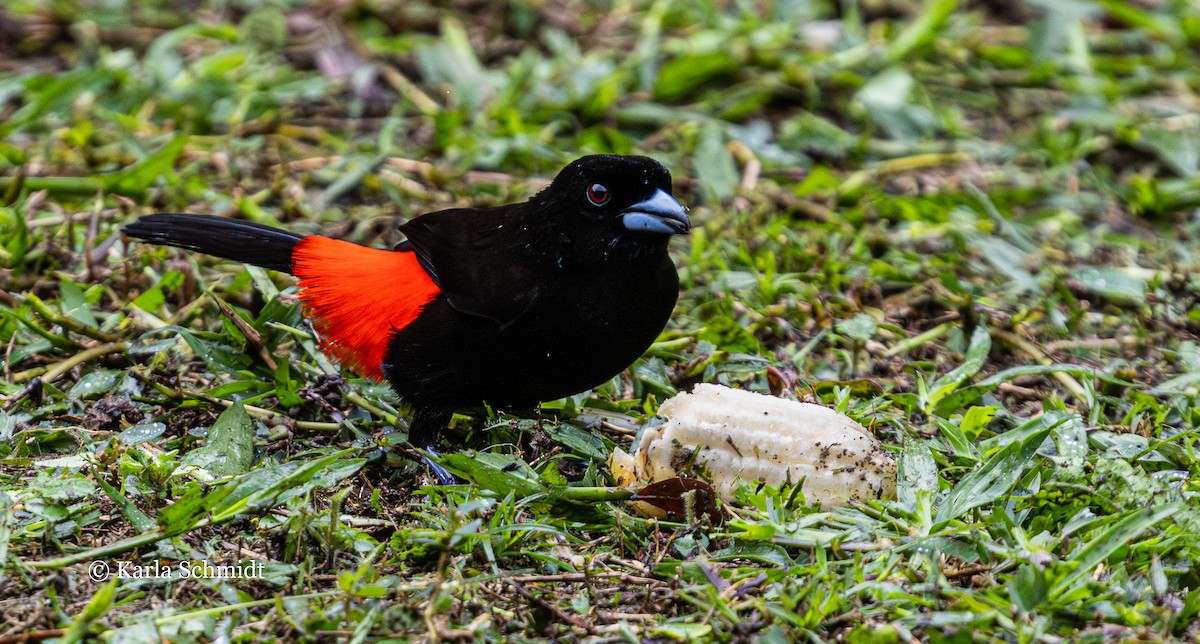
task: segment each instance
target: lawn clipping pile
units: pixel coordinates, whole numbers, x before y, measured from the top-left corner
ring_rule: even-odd
[[[0,607],[0,641],[546,641],[1193,641],[1200,638],[1200,406],[1200,5],[1182,0],[858,0],[551,2],[411,1],[166,3],[18,0],[0,5]],[[405,438],[412,409],[389,390],[328,358],[287,274],[124,239],[120,227],[152,213],[205,213],[389,249],[403,241],[397,226],[433,210],[524,202],[573,160],[589,154],[646,154],[669,168],[693,230],[670,243],[681,291],[669,324],[643,357],[605,384],[534,409],[461,408],[450,423],[438,462],[462,482],[443,486]],[[822,503],[805,481],[616,486],[608,461],[617,448],[633,454],[635,435],[663,432],[673,396],[720,386],[823,407],[862,428],[882,463],[895,462],[894,491]],[[698,448],[666,459],[675,470],[702,477]],[[630,498],[669,506],[665,519],[642,516]]]

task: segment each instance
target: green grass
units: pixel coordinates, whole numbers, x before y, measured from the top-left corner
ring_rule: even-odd
[[[1200,8],[1186,0],[1035,2],[822,2],[362,2],[340,8],[202,1],[186,13],[167,3],[14,0],[0,9],[0,348],[0,636],[189,641],[592,638],[597,640],[1104,641],[1200,638],[1200,466],[1196,452],[1200,411]],[[697,229],[674,249],[684,288],[673,321],[644,358],[611,383],[541,410],[481,410],[455,419],[453,442],[483,451],[447,462],[473,484],[438,488],[401,446],[406,408],[384,388],[342,372],[318,352],[286,276],[120,240],[117,227],[144,213],[182,211],[226,214],[380,246],[395,243],[397,221],[445,207],[524,200],[569,160],[593,152],[648,153],[668,164]],[[703,380],[822,402],[857,418],[894,451],[902,466],[898,500],[838,509],[813,507],[793,490],[745,489],[722,526],[646,521],[610,499],[605,455],[666,398]],[[116,566],[262,565],[253,579],[129,578],[98,583],[87,576],[95,562]]]

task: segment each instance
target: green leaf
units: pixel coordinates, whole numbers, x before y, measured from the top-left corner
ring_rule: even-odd
[[[1073,555],[1070,560],[1077,565],[1072,572],[1057,581],[1050,590],[1049,595],[1052,599],[1059,597],[1071,589],[1093,571],[1095,567],[1106,560],[1114,553],[1160,521],[1186,508],[1182,502],[1173,502],[1149,508],[1130,511],[1093,539]]]
[[[139,532],[146,532],[155,528],[157,524],[154,520],[142,511],[120,491],[110,485],[101,478],[96,478],[97,482],[108,497],[118,506],[134,528]]]
[[[181,465],[191,466],[204,470],[216,478],[246,473],[253,466],[254,446],[254,423],[241,403],[235,403],[223,412],[217,419],[209,431],[205,445],[186,454],[181,461]]]
[[[937,466],[931,450],[926,441],[912,441],[905,445],[898,459],[897,499],[908,507],[915,507],[917,492],[923,490],[935,493],[938,489],[938,475]]]
[[[708,641],[712,634],[713,629],[711,625],[699,623],[669,622],[650,629],[650,634],[674,640],[699,641]]]
[[[1079,416],[1073,413],[1051,410],[1026,422],[1019,426],[1010,430],[991,437],[978,443],[980,449],[986,452],[999,449],[1013,442],[1022,442],[1047,427],[1057,430],[1080,422]]]
[[[437,462],[455,474],[471,481],[483,488],[504,494],[511,492],[518,498],[528,497],[543,491],[543,485],[538,473],[522,460],[513,456],[491,452],[464,451],[441,456]]]
[[[960,424],[960,429],[968,439],[973,441],[977,439],[981,433],[996,414],[999,408],[992,406],[974,406],[967,410]]]
[[[89,639],[89,632],[92,624],[106,615],[113,607],[117,589],[120,579],[113,578],[97,588],[83,610],[75,619],[71,626],[59,641],[65,644],[75,644]]]
[[[60,280],[61,302],[60,306],[63,314],[82,323],[91,329],[96,329],[99,325],[83,292],[75,282],[68,280]]]
[[[1039,293],[1043,290],[1036,278],[1023,267],[1028,258],[1028,254],[1023,251],[1016,245],[1000,237],[979,235],[971,239],[980,257],[1007,278],[1009,290],[1014,296],[1026,292]]]
[[[147,423],[141,423],[129,427],[118,434],[118,439],[123,443],[127,445],[132,445],[156,439],[166,432],[167,426],[161,422],[151,422]]]
[[[938,124],[935,116],[928,108],[908,102],[915,84],[913,77],[905,70],[898,68],[893,68],[880,73],[869,81],[855,94],[854,99],[872,121],[891,138],[909,141],[931,136],[937,129]]]
[[[938,427],[941,435],[957,456],[965,457],[973,461],[979,460],[979,456],[978,452],[973,444],[962,431],[960,426],[955,424],[948,420],[934,417],[934,420]]]
[[[300,382],[292,379],[288,361],[282,360],[278,362],[275,374],[276,385],[275,390],[275,394],[279,401],[280,406],[285,407],[293,407],[302,405],[305,401],[297,393]]]
[[[158,150],[135,164],[120,172],[105,179],[104,184],[107,191],[133,196],[141,195],[153,184],[155,180],[170,173],[176,160],[182,152],[188,140],[187,136],[179,135]]]
[[[654,95],[657,100],[671,102],[684,99],[701,85],[714,79],[732,74],[737,68],[737,60],[726,50],[707,53],[682,55],[672,59],[661,67],[657,81],[654,86]]]
[[[245,353],[237,350],[226,343],[208,340],[200,337],[189,330],[181,328],[176,328],[179,334],[192,349],[195,354],[202,359],[215,371],[221,373],[234,373],[248,367],[252,362],[251,357]]]
[[[918,18],[914,20],[888,44],[885,55],[885,60],[890,63],[896,63],[906,58],[915,50],[935,40],[944,28],[950,16],[958,6],[958,0],[927,0],[924,10]]]
[[[933,407],[932,414],[938,417],[947,418],[965,407],[973,405],[980,400],[983,396],[999,387],[999,383],[993,384],[978,384],[967,386],[959,386],[940,398]]]
[[[1032,612],[1043,602],[1048,598],[1049,585],[1044,571],[1031,564],[1022,564],[1017,573],[1009,582],[1008,588],[1014,604],[1020,609],[1027,612]]]
[[[174,291],[182,285],[185,277],[181,271],[172,270],[165,272],[156,284],[133,300],[133,304],[144,311],[155,313],[166,301],[165,291]]]
[[[991,337],[985,325],[977,325],[973,332],[962,364],[936,380],[930,385],[931,393],[931,402],[935,404],[946,394],[963,382],[977,373],[985,363],[991,348]]]
[[[545,431],[557,442],[561,443],[574,453],[584,456],[598,462],[606,462],[612,451],[612,444],[608,443],[597,434],[584,430],[569,423],[557,423],[546,427]]]
[[[315,489],[332,487],[357,472],[365,464],[365,459],[349,459],[345,457],[357,450],[345,449],[299,465],[293,462],[276,468],[258,468],[226,484],[235,486],[230,488],[232,493],[225,497],[221,503],[213,508],[213,522],[219,522],[249,510],[259,510],[278,505],[298,496],[304,495]]]
[[[28,489],[33,495],[49,501],[72,503],[95,495],[96,490],[92,483],[76,474],[53,475],[42,471],[34,480],[32,484]]]
[[[453,91],[452,105],[473,110],[494,90],[494,84],[475,54],[466,31],[460,21],[448,15],[441,22],[441,40],[415,49],[416,59],[424,77],[432,81],[446,83]]]
[[[232,485],[224,485],[213,487],[202,486],[197,481],[189,481],[184,487],[182,492],[177,492],[174,502],[160,510],[156,520],[167,536],[173,536],[191,530],[202,520],[236,488]]]
[[[864,313],[861,313],[850,319],[838,321],[835,326],[835,330],[844,335],[860,342],[866,342],[874,337],[878,327],[878,324],[874,318]]]
[[[981,466],[964,477],[949,493],[939,509],[935,522],[940,525],[957,518],[972,509],[995,501],[1012,487],[1032,464],[1033,457],[1053,428],[1061,419],[1053,425],[1042,427],[1026,436],[1024,440],[1010,443],[987,459]]]
[[[82,376],[68,392],[68,397],[75,400],[97,398],[110,392],[117,386],[124,375],[121,371],[106,369],[97,369]]]
[[[1093,368],[1069,364],[1057,364],[1055,365],[1027,365],[1006,369],[980,381],[977,385],[984,386],[992,386],[1007,382],[1020,377],[1051,374],[1056,373],[1063,373],[1078,377],[1092,377],[1104,382],[1127,388],[1138,388],[1142,385],[1115,377]]]
[[[1124,269],[1111,267],[1093,267],[1089,266],[1073,270],[1071,276],[1074,281],[1088,291],[1119,304],[1144,304],[1147,288],[1146,280]]]
[[[698,183],[706,193],[706,196],[715,201],[721,201],[732,197],[740,179],[733,156],[725,146],[725,137],[721,127],[715,122],[707,122],[701,131],[695,158],[695,170]]]

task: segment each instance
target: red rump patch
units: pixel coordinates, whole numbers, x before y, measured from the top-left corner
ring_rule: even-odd
[[[320,236],[308,236],[298,242],[291,256],[293,274],[299,278],[301,289],[300,297],[318,329],[324,337],[322,348],[347,366],[365,376],[381,381],[385,378],[380,366],[385,357],[389,340],[394,329],[400,329],[411,323],[440,290],[421,267],[414,253],[381,250]]]

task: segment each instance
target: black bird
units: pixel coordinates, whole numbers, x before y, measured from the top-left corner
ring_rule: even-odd
[[[389,252],[316,235],[303,236],[249,222],[191,214],[160,214],[143,217],[122,230],[130,237],[201,252],[289,273],[298,277],[304,308],[323,337],[323,349],[364,376],[387,381],[414,409],[408,438],[415,446],[432,446],[456,409],[484,402],[499,407],[529,407],[598,386],[626,368],[646,350],[667,323],[678,295],[678,276],[666,250],[670,236],[691,230],[684,207],[672,196],[670,172],[653,159],[639,156],[595,155],[581,158],[564,168],[548,187],[526,202],[492,208],[462,208],[429,213],[400,226],[407,240]]]

